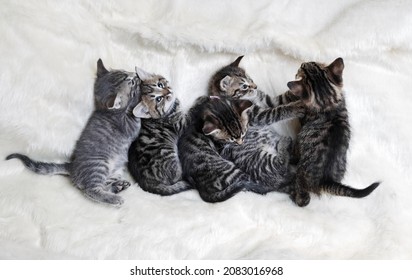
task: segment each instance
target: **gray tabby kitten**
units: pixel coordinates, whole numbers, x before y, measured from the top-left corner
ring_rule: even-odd
[[[232,143],[242,144],[247,133],[248,125],[266,125],[287,118],[303,116],[303,108],[301,103],[295,103],[271,109],[262,109],[252,104],[249,100],[237,100],[225,97],[212,97],[199,97],[194,106],[190,109],[189,114],[191,122],[187,130],[178,143],[178,149],[183,169],[183,176],[192,185],[197,188],[202,199],[207,202],[220,202],[228,199],[240,191],[247,190],[263,194],[274,189],[259,185],[250,176],[240,169],[232,162],[222,157],[220,153],[225,144]]]
[[[354,189],[340,183],[344,176],[346,169],[346,159],[350,136],[350,128],[343,90],[343,83],[342,76],[344,65],[342,58],[338,58],[329,65],[313,62],[303,63],[298,71],[296,76],[297,80],[288,83],[290,91],[278,98],[279,102],[284,104],[297,98],[301,99],[306,107],[306,115],[300,119],[302,127],[297,136],[297,142],[295,151],[298,162],[296,178],[296,192],[290,196],[298,206],[306,206],[310,201],[309,191],[319,195],[322,191],[336,195],[359,198],[369,195],[380,183],[376,182],[364,189]]]
[[[160,195],[172,195],[192,188],[187,182],[182,179],[182,169],[177,150],[177,145],[178,139],[184,129],[186,119],[180,108],[179,100],[175,96],[167,80],[162,76],[145,72],[140,69],[137,72],[142,81],[140,85],[142,98],[141,104],[136,107],[133,112],[136,117],[142,118],[142,124],[139,137],[133,142],[129,151],[128,170],[143,190]]]
[[[125,202],[117,193],[129,187],[130,183],[121,179],[121,173],[127,160],[127,152],[131,143],[138,135],[140,128],[140,119],[135,117],[132,112],[138,101],[140,94],[138,86],[140,82],[135,73],[117,70],[107,71],[100,58],[97,64],[97,76],[94,87],[95,93],[96,109],[90,117],[77,142],[71,157],[71,162],[59,164],[53,163],[37,162],[22,154],[11,154],[5,159],[19,158],[26,167],[36,173],[44,175],[68,175],[74,184],[78,188],[89,198],[95,201],[118,206]]]
[[[291,137],[282,136],[277,133],[268,127],[250,127],[242,145],[226,144],[220,154],[226,159],[233,162],[239,168],[246,173],[263,188],[286,193],[291,194],[294,188],[292,183],[294,176],[294,169],[289,166],[289,158],[292,142]],[[272,99],[262,91],[258,90],[256,85],[253,81],[239,65],[240,61],[244,56],[240,56],[233,62],[217,71],[212,77],[209,84],[209,96],[228,96],[238,99],[246,99],[264,108],[274,107]]]

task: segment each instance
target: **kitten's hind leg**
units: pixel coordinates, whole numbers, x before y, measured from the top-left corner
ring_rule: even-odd
[[[94,187],[90,187],[83,189],[84,194],[89,198],[97,202],[110,204],[114,206],[119,206],[123,204],[124,202],[123,198],[118,195],[117,195],[105,190],[103,186],[98,186]]]
[[[106,190],[107,190],[115,194],[128,188],[131,184],[131,183],[126,180],[124,180],[114,177],[116,178],[109,178],[106,182]]]
[[[123,179],[122,175],[123,177],[124,172],[123,168],[116,168],[116,169],[112,171],[110,176],[108,178],[105,183],[106,187],[106,190],[115,194],[116,194],[128,188],[131,184],[129,181]]]

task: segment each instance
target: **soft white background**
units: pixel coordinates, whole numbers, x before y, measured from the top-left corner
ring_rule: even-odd
[[[411,147],[412,133],[412,1],[306,1],[302,0],[280,1],[185,1],[29,1],[1,0],[0,9],[0,258],[52,259],[59,258],[120,259],[412,259],[412,151]],[[379,179],[384,183],[366,199],[354,199],[328,196],[314,197],[307,208],[297,208],[285,194],[273,193],[263,196],[242,192],[224,203],[208,204],[202,201],[195,190],[169,197],[161,197],[144,192],[135,184],[122,194],[127,202],[119,209],[94,203],[84,197],[65,177],[36,175],[26,170],[20,162],[3,160],[9,153],[20,152],[39,160],[60,162],[67,159],[93,107],[92,89],[97,58],[101,57],[107,67],[133,70],[135,65],[166,76],[186,109],[196,97],[206,93],[207,82],[214,71],[235,59],[239,55],[245,55],[242,65],[263,91],[274,95],[283,92],[302,61],[330,62],[340,55],[345,61],[344,80],[353,133],[344,183],[360,189]],[[279,131],[289,134],[293,132],[293,122],[278,124]]]

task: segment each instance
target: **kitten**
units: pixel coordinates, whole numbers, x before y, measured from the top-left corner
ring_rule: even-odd
[[[240,146],[227,144],[222,150],[221,155],[226,159],[233,162],[240,169],[250,175],[252,179],[260,184],[263,189],[291,193],[293,187],[292,180],[294,176],[294,169],[289,166],[289,155],[292,142],[291,137],[281,136],[269,127],[251,127],[246,135],[244,143]],[[258,90],[256,85],[243,68],[239,67],[239,63],[243,56],[240,56],[233,62],[217,71],[212,77],[209,84],[209,96],[229,96],[236,99],[246,99],[261,107],[265,108],[274,107],[272,99],[262,91]]]
[[[124,200],[117,193],[129,187],[130,183],[121,179],[121,172],[127,160],[127,151],[131,143],[138,135],[140,128],[140,119],[135,117],[132,112],[140,97],[139,86],[140,81],[135,73],[118,70],[107,71],[100,59],[97,64],[97,75],[94,87],[95,93],[96,109],[90,117],[77,142],[71,158],[71,162],[59,164],[53,163],[37,162],[22,154],[11,154],[5,159],[19,158],[26,167],[36,173],[46,175],[68,175],[74,184],[78,188],[89,198],[95,201],[117,206],[123,204]]]
[[[344,65],[342,58],[338,58],[329,65],[312,62],[303,63],[298,71],[296,76],[297,80],[288,83],[290,91],[278,99],[284,104],[297,98],[302,100],[306,107],[306,115],[300,119],[302,127],[297,136],[297,142],[295,151],[299,160],[297,168],[296,181],[296,193],[291,196],[292,200],[299,206],[306,206],[310,201],[309,191],[315,193],[327,192],[335,195],[360,198],[368,195],[381,184],[377,182],[364,189],[354,189],[340,183],[346,171],[346,159],[350,136],[350,128],[343,90],[343,81],[342,76]]]
[[[244,99],[252,101],[256,105],[263,108],[275,107],[271,97],[258,89],[256,85],[243,68],[239,67],[239,64],[243,57],[244,56],[239,56],[236,60],[220,69],[212,76],[209,83],[208,94],[211,96],[226,96],[238,99]]]
[[[180,108],[179,100],[175,96],[167,80],[163,77],[159,75],[148,73],[140,69],[137,72],[142,81],[140,85],[142,98],[141,106],[138,105],[133,112],[137,117],[142,118],[142,124],[139,137],[133,142],[129,151],[129,158],[128,167],[131,174],[143,190],[160,195],[172,195],[192,188],[187,182],[182,179],[182,169],[177,150],[177,141],[184,129],[186,120],[184,115]]]
[[[247,190],[263,194],[273,190],[263,187],[257,183],[247,174],[240,169],[232,162],[219,155],[225,144],[230,143],[242,144],[247,133],[248,125],[266,125],[284,118],[303,116],[301,104],[292,104],[272,109],[261,109],[248,100],[236,100],[226,97],[212,97],[199,97],[189,112],[190,124],[187,130],[180,140],[178,146],[179,154],[182,164],[184,177],[189,183],[197,188],[202,199],[207,202],[220,202],[228,199],[240,191]]]

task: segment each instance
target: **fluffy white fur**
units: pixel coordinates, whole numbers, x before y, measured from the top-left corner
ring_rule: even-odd
[[[329,1],[325,0],[259,1],[188,1],[78,1],[10,1],[2,2],[0,13],[0,247],[0,258],[57,259],[65,258],[108,259],[412,259],[412,186],[411,182],[412,102],[412,1]],[[19,160],[3,161],[9,153],[19,152],[43,161],[66,161],[93,107],[92,87],[98,58],[102,58],[106,66],[133,71],[135,65],[148,71],[162,74],[169,79],[186,110],[198,96],[205,94],[208,80],[214,71],[235,59],[239,55],[246,55],[241,64],[266,93],[278,94],[286,90],[286,83],[293,78],[301,62],[314,60],[328,62],[340,56],[345,60],[344,80],[353,133],[348,159],[348,170],[344,182],[360,189],[379,179],[384,183],[374,192],[363,200],[328,196],[314,197],[307,208],[296,207],[286,195],[277,193],[261,196],[251,193],[241,193],[224,203],[210,204],[203,202],[195,190],[169,197],[162,197],[144,192],[135,184],[121,194],[127,202],[120,209],[99,205],[85,198],[65,177],[36,175],[25,169]],[[278,124],[279,131],[293,136],[294,121]]]

